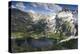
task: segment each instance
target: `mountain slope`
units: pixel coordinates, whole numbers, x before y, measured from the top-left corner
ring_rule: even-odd
[[[30,25],[32,23],[31,18],[29,14],[29,13],[22,12],[21,10],[15,9],[10,9],[11,11],[11,31],[21,31],[27,29],[26,25],[27,26]]]
[[[37,26],[35,27],[40,26],[36,24],[41,24],[43,28],[43,24],[46,23],[46,19],[51,17],[47,15],[44,15],[36,13],[35,14],[30,12],[24,12],[20,10],[12,8],[10,9],[11,13],[11,31],[14,32],[14,31],[23,32],[30,30],[33,30],[37,28],[31,28],[33,27]],[[41,22],[42,21],[44,22]]]

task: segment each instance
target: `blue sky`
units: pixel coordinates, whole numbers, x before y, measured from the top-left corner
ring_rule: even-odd
[[[67,4],[58,4],[59,6],[69,8],[71,10],[77,10],[78,9],[78,5],[69,4],[65,5]]]
[[[13,7],[11,8],[16,8],[26,12],[38,13],[45,14],[53,14],[57,13],[57,12],[62,10],[62,8],[65,8],[63,7],[68,8],[71,10],[75,10],[79,7],[76,5],[72,5],[58,4],[53,4],[43,3],[39,3],[25,2],[13,1],[11,5]]]

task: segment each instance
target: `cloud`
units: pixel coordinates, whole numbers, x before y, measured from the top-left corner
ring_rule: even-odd
[[[36,13],[35,12],[37,13],[48,14],[54,15],[58,12],[62,10],[62,9],[63,8],[58,5],[50,3],[26,3],[22,2],[18,2],[14,5],[12,5],[12,8],[16,8],[23,11],[28,12]],[[24,6],[24,4],[25,4],[25,5]]]
[[[53,7],[53,11],[58,12],[62,10],[62,9],[63,8],[58,5],[54,5]]]
[[[39,6],[35,3],[30,3],[33,7],[37,7]]]
[[[62,10],[62,7],[56,4],[48,3],[31,3],[34,8],[35,8],[35,7],[40,9],[41,10],[43,11],[41,11],[37,10],[40,12],[44,11],[43,10],[49,12],[50,13],[56,13]]]
[[[16,3],[16,8],[21,10],[24,11],[25,11],[25,7],[26,8],[23,3],[24,2],[20,2]]]
[[[13,5],[11,5],[11,8],[17,8]]]
[[[36,12],[33,10],[28,10],[29,12],[34,13]]]
[[[57,13],[58,12],[62,10],[62,7],[58,6],[60,5],[53,4],[49,4],[51,5],[45,6],[45,9],[50,11],[51,12]]]

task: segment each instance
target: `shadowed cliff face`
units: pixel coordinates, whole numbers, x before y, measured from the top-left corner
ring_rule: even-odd
[[[30,13],[26,13],[21,11],[17,9],[10,9],[11,13],[11,29],[12,33],[14,31],[25,31],[27,29],[27,25],[28,26],[32,23],[32,19],[29,14]]]

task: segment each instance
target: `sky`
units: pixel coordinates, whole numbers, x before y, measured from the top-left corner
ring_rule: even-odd
[[[67,4],[57,4],[60,6],[64,8],[65,7],[70,9],[71,10],[78,10],[78,5],[69,4],[65,5]]]
[[[41,3],[37,2],[39,3],[31,2],[22,2],[16,1],[12,1],[11,6],[13,8],[19,9],[26,12],[38,13],[45,14],[54,14],[54,15],[58,12],[62,10],[64,7],[69,9],[71,10],[75,10],[79,7],[76,5],[71,5],[61,4],[57,4],[45,3]]]

